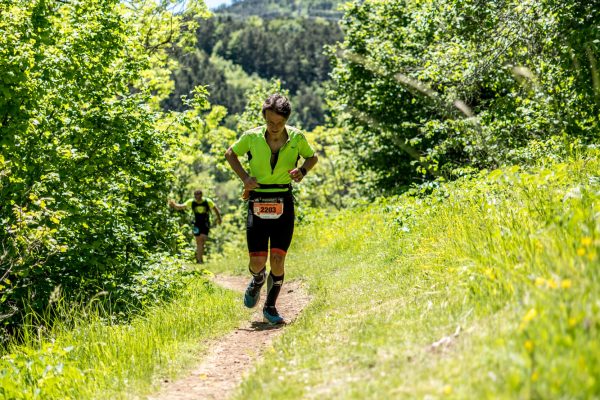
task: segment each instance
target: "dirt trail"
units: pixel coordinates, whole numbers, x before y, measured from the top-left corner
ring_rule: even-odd
[[[271,326],[262,322],[262,311],[261,307],[265,297],[265,289],[263,288],[261,302],[252,316],[250,320],[231,333],[211,344],[209,352],[200,364],[194,368],[190,375],[183,379],[165,384],[163,388],[158,394],[148,397],[149,400],[158,400],[227,399],[242,380],[243,376],[254,364],[264,351],[283,330],[283,326]],[[293,322],[302,310],[309,302],[309,297],[299,281],[284,283],[277,305],[278,310],[288,323]],[[217,275],[213,281],[226,288],[238,291],[243,294],[248,282],[248,277],[221,276]]]

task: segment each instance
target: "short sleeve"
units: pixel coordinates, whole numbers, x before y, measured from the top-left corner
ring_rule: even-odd
[[[305,159],[309,158],[313,156],[314,156],[314,150],[310,145],[304,135],[300,135],[300,138],[298,142],[298,146],[299,154]]]
[[[215,204],[210,198],[206,198],[206,200],[208,204],[209,208],[213,209],[215,208]]]
[[[183,203],[184,206],[189,207],[191,208],[193,200],[194,199],[188,199],[187,201]]]
[[[236,155],[239,156],[246,154],[250,149],[250,134],[248,133],[244,133],[232,146],[232,148]]]

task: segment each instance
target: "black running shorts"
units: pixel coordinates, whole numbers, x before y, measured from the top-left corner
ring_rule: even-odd
[[[252,192],[248,203],[247,226],[247,239],[248,249],[251,256],[267,256],[269,248],[269,240],[272,253],[286,254],[291,242],[293,234],[295,218],[293,197],[291,192],[277,193],[260,193]],[[283,207],[282,213],[279,217],[275,217],[279,204]],[[266,210],[267,214],[260,217],[261,209]]]
[[[195,222],[192,228],[194,236],[199,236],[203,234],[208,236],[210,228],[210,225],[208,221],[205,221],[201,222]]]

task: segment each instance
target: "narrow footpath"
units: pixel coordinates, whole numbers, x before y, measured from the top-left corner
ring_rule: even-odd
[[[223,400],[229,398],[245,375],[260,358],[264,352],[276,337],[282,333],[286,326],[272,326],[262,322],[262,313],[261,309],[265,296],[263,287],[261,302],[249,321],[245,323],[234,331],[209,345],[210,350],[205,356],[200,364],[195,367],[189,376],[177,381],[165,383],[162,390],[158,393],[147,398],[149,400],[196,400],[200,399]],[[285,282],[276,307],[288,324],[294,321],[310,300],[300,281]],[[248,281],[248,277],[228,276],[217,276],[213,280],[217,284],[229,289],[240,292],[240,302]]]

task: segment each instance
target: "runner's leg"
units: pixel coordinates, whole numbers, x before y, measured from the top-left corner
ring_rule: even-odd
[[[249,270],[253,277],[246,290],[244,297],[244,305],[249,308],[255,307],[260,299],[260,291],[265,281],[266,264],[268,252],[268,236],[264,226],[264,222],[252,214],[251,206],[249,206],[247,224],[247,242],[249,254]]]
[[[272,248],[271,250],[270,261],[271,271],[269,277],[269,281],[267,298],[265,303],[265,307],[275,307],[275,304],[280,292],[284,279],[284,267],[286,252],[280,249]]]
[[[254,255],[250,254],[249,270],[253,277],[248,285],[244,295],[244,305],[249,308],[254,308],[260,299],[260,291],[266,280],[265,278],[266,274],[266,255]]]
[[[283,318],[279,313],[275,305],[281,289],[284,279],[284,274],[279,275],[275,275],[273,271],[283,271],[284,269],[285,252],[280,250],[281,254],[275,249],[271,248],[271,271],[268,278],[267,291],[268,289],[267,297],[263,309],[263,313],[264,321],[274,325],[284,324],[285,322]]]
[[[202,263],[204,262],[203,257],[205,244],[208,236],[204,234],[199,234],[201,235],[195,236],[196,242],[196,258],[197,262]]]
[[[294,206],[292,198],[290,197],[284,201],[284,213],[278,220],[273,221],[274,225],[270,233],[271,244],[270,255],[270,260],[271,272],[268,279],[268,289],[267,298],[263,310],[263,315],[268,322],[272,324],[281,324],[285,323],[283,318],[279,314],[275,306],[278,297],[284,280],[285,264],[286,255],[292,239],[294,227]]]

